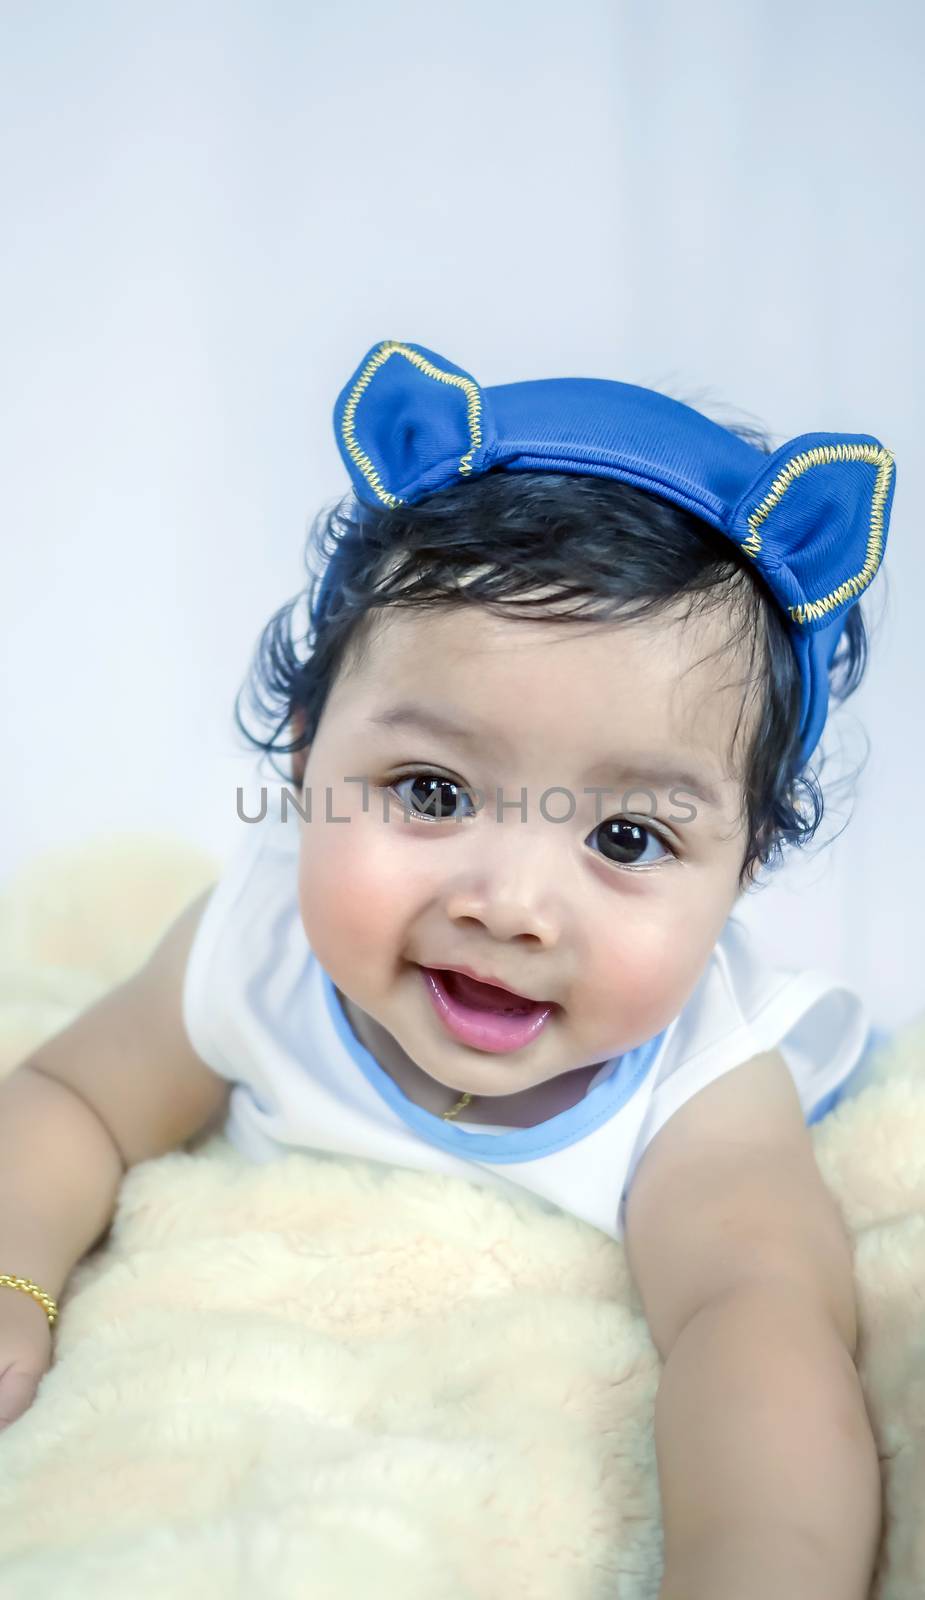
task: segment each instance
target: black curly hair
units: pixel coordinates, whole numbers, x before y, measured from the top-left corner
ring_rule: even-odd
[[[733,746],[749,699],[756,708],[742,766],[747,838],[739,885],[750,883],[758,865],[776,867],[786,845],[806,846],[822,820],[823,800],[817,774],[799,756],[800,677],[781,611],[755,568],[727,538],[691,512],[622,481],[586,475],[496,470],[458,483],[412,505],[375,509],[348,497],[317,514],[305,548],[307,587],[273,614],[260,635],[248,676],[235,699],[235,722],[250,744],[269,754],[295,754],[311,743],[337,676],[363,660],[382,608],[483,607],[498,615],[536,620],[538,588],[548,595],[541,614],[551,622],[630,622],[686,604],[685,616],[722,606],[736,630],[723,649],[748,646],[748,666]],[[867,663],[868,635],[859,604],[850,611],[829,672],[831,701],[840,703],[859,686]],[[312,570],[311,551],[336,561],[336,580],[322,617],[317,616],[322,573]],[[269,739],[251,732],[241,717],[241,697],[249,690],[261,721],[274,727]],[[759,429],[732,427],[766,454],[773,448]],[[303,640],[293,639],[294,614],[304,600],[309,623]]]

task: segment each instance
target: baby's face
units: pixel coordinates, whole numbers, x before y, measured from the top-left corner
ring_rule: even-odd
[[[679,1013],[699,978],[737,896],[745,845],[741,782],[725,766],[743,690],[728,650],[704,661],[728,636],[723,613],[681,622],[676,615],[624,626],[503,620],[481,610],[431,613],[388,611],[363,664],[333,688],[306,763],[303,788],[311,793],[312,821],[300,823],[299,904],[308,943],[381,1054],[408,1061],[454,1093],[504,1097],[620,1054],[656,1035]],[[459,967],[554,1007],[538,1034],[514,1048],[487,1048],[448,1029],[423,969]],[[458,734],[412,721],[411,711],[459,725]],[[444,809],[443,819],[426,813],[427,801]]]

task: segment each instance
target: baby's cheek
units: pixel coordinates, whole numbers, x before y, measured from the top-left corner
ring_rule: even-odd
[[[659,925],[641,926],[637,924],[627,936],[610,940],[603,963],[599,992],[609,997],[624,1036],[639,1044],[660,1032],[681,1010],[698,982],[708,960],[713,943],[700,932],[686,932],[675,924],[667,928]]]
[[[340,836],[349,830],[349,823],[340,827],[314,824],[311,828],[303,830],[299,856],[298,887],[300,914],[312,947],[320,952],[319,943],[322,930],[336,922],[353,900],[349,879],[351,852]]]
[[[315,834],[304,835],[299,867],[299,902],[301,918],[310,945],[332,975],[359,970],[369,962],[382,964],[399,937],[403,905],[401,880],[379,851],[370,849],[366,831],[356,818],[350,824],[332,825]]]

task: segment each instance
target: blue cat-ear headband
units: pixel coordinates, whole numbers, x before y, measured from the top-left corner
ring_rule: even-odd
[[[769,455],[685,404],[651,390],[616,381],[584,378],[552,378],[482,388],[470,374],[425,347],[389,340],[372,347],[343,388],[333,409],[337,442],[359,500],[380,508],[412,503],[459,481],[496,469],[586,474],[614,478],[640,487],[699,516],[740,547],[754,563],[782,609],[802,677],[801,754],[806,761],[816,747],[827,717],[829,665],[849,611],[875,576],[885,550],[896,473],[892,453],[871,435],[801,434]],[[325,575],[316,610],[321,617],[335,587],[331,563]]]

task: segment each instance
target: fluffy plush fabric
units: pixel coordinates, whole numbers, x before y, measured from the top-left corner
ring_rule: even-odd
[[[157,1597],[345,1600],[374,1593],[382,1600],[640,1600],[657,1595],[662,1546],[652,1424],[659,1365],[619,1244],[527,1195],[511,1198],[463,1180],[304,1153],[254,1168],[216,1134],[127,1174],[110,1235],[69,1279],[55,1336],[55,1359],[29,1411],[0,1435],[0,1594],[7,1600],[48,1593],[76,1600]],[[884,1467],[885,1531],[874,1594],[892,1600],[925,1593],[925,1338],[925,1026],[916,1027],[881,1055],[872,1084],[812,1130],[817,1157],[855,1240],[862,1340],[859,1365]],[[46,854],[15,877],[0,900],[0,1073],[143,960],[173,915],[215,877],[217,863],[171,839],[127,838]]]

